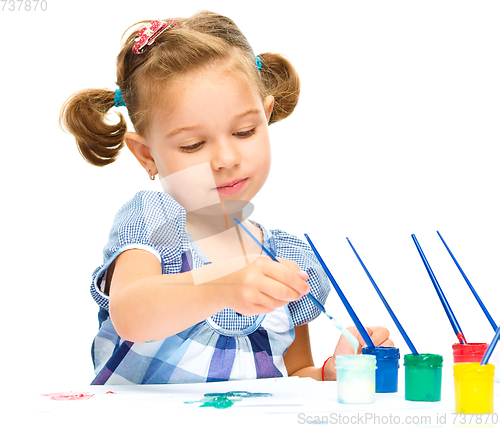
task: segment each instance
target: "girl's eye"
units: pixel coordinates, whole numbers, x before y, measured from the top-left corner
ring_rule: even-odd
[[[203,141],[187,146],[181,146],[180,149],[183,152],[188,152],[186,153],[194,152],[200,149],[205,143],[205,141]],[[247,138],[255,134],[256,134],[256,128],[254,128],[249,130],[237,132],[233,134],[237,137],[242,138]]]
[[[237,132],[232,135],[234,135],[238,137],[245,138],[249,137],[255,134],[256,133],[256,129],[254,127],[253,129],[246,131]]]
[[[182,152],[193,152],[198,150],[204,143],[205,142],[200,142],[193,144],[193,145],[181,147],[180,148]]]

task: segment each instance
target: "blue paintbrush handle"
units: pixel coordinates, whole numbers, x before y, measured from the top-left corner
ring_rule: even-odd
[[[456,259],[446,243],[439,232],[438,230],[437,233],[446,248],[456,265],[470,289],[484,313],[493,328],[495,332],[497,330],[497,326],[490,314],[472,285]]]
[[[310,293],[306,295],[311,301],[319,310],[325,314],[330,317],[323,305],[311,294]]]
[[[241,227],[255,242],[272,260],[279,263],[278,259],[269,251],[264,247],[260,241],[256,239],[246,227],[235,217],[233,219],[235,220],[239,227]],[[310,293],[306,295],[319,310],[324,313],[328,315],[323,305]]]
[[[362,324],[357,316],[337,283],[317,250],[307,234],[304,234],[307,240],[318,260],[325,272],[331,283],[337,292],[344,305],[356,327],[368,347],[375,347],[375,346],[370,336]]]
[[[416,237],[413,233],[412,238],[415,244],[427,271],[436,291],[449,320],[456,335],[462,345],[466,342],[460,327],[444,294],[436,278]]]
[[[363,262],[355,249],[348,238],[346,238],[353,251],[361,265],[375,289],[390,315],[400,332],[407,344],[411,351],[415,355],[419,355],[415,347],[394,313],[377,285]]]
[[[500,326],[499,326],[496,331],[496,332],[492,341],[488,347],[484,355],[480,364],[482,365],[486,365],[494,350],[497,344],[500,337]]]
[[[272,259],[277,262],[279,262],[273,254],[265,248],[262,244],[236,217],[234,217],[235,222],[247,233],[262,250]]]

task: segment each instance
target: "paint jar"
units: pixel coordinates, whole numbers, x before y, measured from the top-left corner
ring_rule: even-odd
[[[405,399],[409,401],[425,401],[432,402],[441,400],[442,367],[443,357],[437,354],[421,354],[417,355],[409,354],[404,355],[405,377]]]
[[[496,367],[494,379],[495,383],[500,383],[500,348],[497,348],[496,352],[494,352],[489,361]]]
[[[400,357],[399,348],[393,347],[362,347],[362,354],[369,355],[375,355],[376,359],[376,374],[375,393],[388,393],[397,392],[398,388],[398,377],[399,361]]]
[[[488,343],[468,343],[464,344],[458,343],[452,344],[453,353],[453,357],[454,363],[476,362],[480,362],[488,346]]]
[[[373,403],[375,398],[375,380],[376,358],[374,355],[361,355],[346,355],[336,356],[335,362],[337,373],[338,402],[348,404]]]
[[[481,366],[480,363],[475,362],[473,363],[463,363],[455,364],[453,368],[455,389],[455,413],[493,413],[494,389],[494,365],[488,364]]]

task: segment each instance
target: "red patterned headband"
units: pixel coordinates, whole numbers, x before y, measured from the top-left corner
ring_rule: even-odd
[[[155,20],[144,26],[137,34],[136,41],[133,47],[133,52],[137,55],[143,54],[146,47],[152,45],[157,37],[166,30],[170,28],[174,28],[178,27],[178,26],[175,20],[166,21]]]

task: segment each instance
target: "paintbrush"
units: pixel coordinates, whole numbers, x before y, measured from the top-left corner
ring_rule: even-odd
[[[446,248],[456,265],[470,289],[477,301],[484,313],[491,325],[495,332],[497,330],[497,326],[490,314],[477,293],[463,270],[455,257],[439,232],[438,230],[437,233]]]
[[[354,349],[355,355],[359,346],[359,341],[331,315],[327,312],[323,305],[310,293],[305,296],[310,299],[313,304],[332,321],[335,326],[339,329]],[[274,261],[279,263],[279,260],[269,251],[264,247],[260,241],[256,239],[250,231],[235,217],[233,218],[235,222],[245,231],[264,252]]]
[[[486,365],[494,350],[497,344],[500,337],[500,327],[498,327],[492,341],[485,352],[482,359],[480,364],[482,365]]]
[[[415,347],[411,341],[409,337],[393,311],[377,285],[363,262],[347,236],[346,238],[347,240],[357,258],[376,291],[386,308],[397,327],[407,344],[411,351],[415,355],[419,355]]]
[[[415,235],[411,234],[412,238],[415,244],[427,271],[436,291],[446,313],[454,331],[458,339],[461,344],[467,344],[466,340],[455,316],[435,276]]]
[[[308,242],[330,281],[343,303],[351,318],[366,344],[366,346],[371,348],[375,347],[375,346],[370,336],[362,324],[354,311],[337,283],[317,250],[307,234],[304,234]]]

